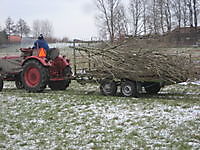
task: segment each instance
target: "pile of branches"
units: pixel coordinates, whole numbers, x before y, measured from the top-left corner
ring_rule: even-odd
[[[191,62],[189,57],[183,56],[165,54],[156,50],[152,50],[140,48],[136,48],[132,49],[132,48],[126,46],[123,42],[122,44],[115,46],[110,46],[102,48],[86,47],[75,47],[80,52],[88,53],[90,61],[93,63],[93,68],[90,73],[92,75],[98,78],[102,78],[109,77],[121,79],[124,78],[137,81],[150,81],[161,80],[166,82],[175,83],[183,82],[190,78],[194,76],[193,66]]]

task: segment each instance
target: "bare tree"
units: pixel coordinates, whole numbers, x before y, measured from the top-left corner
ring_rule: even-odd
[[[169,0],[165,0],[164,5],[164,16],[167,28],[168,33],[170,30],[171,32],[172,26],[172,22],[171,7],[171,1]]]
[[[192,4],[192,0],[188,0],[188,4],[189,12],[189,17],[190,27],[193,27],[193,11]]]
[[[199,0],[187,0],[187,4],[189,11],[189,22],[191,27],[195,26],[196,29],[198,25],[198,20],[199,8],[198,3],[199,5]]]
[[[20,36],[21,37],[24,35],[28,35],[30,32],[30,28],[27,24],[23,19],[19,19],[17,23],[16,28],[17,32]]]
[[[159,33],[160,27],[160,22],[159,11],[158,4],[157,0],[153,0],[153,21],[154,33],[157,34]]]
[[[131,0],[130,3],[130,9],[132,21],[133,27],[133,35],[135,36],[140,35],[138,34],[142,32],[140,31],[139,31],[142,25],[142,18],[143,20],[142,15],[144,5],[143,7],[142,2],[142,0]]]
[[[183,26],[186,27],[187,26],[188,18],[188,13],[187,0],[183,0],[183,5],[182,9],[183,19],[182,18],[183,22]]]
[[[114,26],[116,31],[116,35],[115,36],[119,38],[123,37],[123,36],[128,34],[128,23],[127,18],[125,13],[125,9],[123,5],[119,5],[118,10],[116,12],[116,19],[115,23],[116,22],[115,26]]]
[[[157,3],[158,7],[157,5],[159,14],[158,17],[159,15],[159,21],[160,19],[159,23],[160,21],[160,27],[163,34],[165,32],[164,25],[164,0],[157,0]]]
[[[193,4],[194,18],[194,23],[196,30],[198,25],[197,14],[197,0],[193,0]]]
[[[9,36],[15,33],[16,31],[15,27],[16,27],[14,23],[14,22],[11,17],[8,17],[6,20],[5,26],[5,30],[8,36]]]
[[[133,35],[136,36],[141,34],[145,34],[160,33],[161,31],[164,32],[165,30],[165,13],[164,0],[130,0],[129,11],[130,9],[131,18],[132,19],[130,19],[133,25],[132,24]]]
[[[41,24],[40,20],[34,20],[33,22],[32,33],[35,38],[37,38],[41,33]]]
[[[50,38],[52,37],[53,31],[53,27],[52,23],[48,20],[45,20],[41,21],[41,32],[45,37]]]
[[[116,15],[120,12],[118,12],[120,9],[120,0],[96,0],[96,4],[99,11],[98,20],[100,24],[101,28],[106,28],[104,29],[99,29],[105,31],[108,33],[110,41],[113,42],[115,38],[116,34],[116,23],[118,15]]]
[[[147,0],[142,0],[143,10],[143,29],[145,36],[147,33],[147,20],[146,22],[147,18],[147,9],[148,3],[147,5]]]
[[[175,18],[176,21],[174,22],[178,22],[178,25],[177,25],[180,30],[181,24],[182,16],[182,12],[181,5],[182,7],[181,3],[181,0],[172,0],[172,6]]]
[[[37,37],[41,34],[42,34],[47,38],[51,38],[53,33],[53,26],[50,21],[46,20],[34,20],[33,22],[33,26],[32,31],[33,29],[32,33],[33,31],[33,36],[36,38]]]
[[[120,34],[124,33],[124,28],[128,33],[127,27],[125,27],[128,22],[130,26],[131,30],[131,34],[135,36],[142,34],[162,34],[166,32],[169,32],[175,28],[187,27],[189,24],[192,28],[194,26],[197,28],[199,22],[200,4],[200,0],[129,0],[129,15],[127,19],[124,12],[126,12],[125,8],[121,9],[120,6],[121,0],[96,0],[99,13],[98,19],[101,23],[100,26],[101,34],[105,36],[109,36],[110,40],[112,41]]]

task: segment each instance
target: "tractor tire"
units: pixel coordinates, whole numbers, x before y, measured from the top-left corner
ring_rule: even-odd
[[[66,90],[67,87],[69,87],[69,85],[71,82],[70,78],[69,80],[65,80],[55,81],[49,81],[49,84],[48,85],[50,89],[55,91],[60,90]],[[63,72],[63,76],[65,77],[69,77],[69,79],[72,75],[71,67],[70,66],[66,66]]]
[[[15,81],[15,85],[17,88],[18,89],[24,89],[24,86],[21,79],[21,73],[19,73],[16,77]]]
[[[15,84],[18,90],[19,89],[24,89],[24,86],[21,80],[15,80]]]
[[[71,77],[73,73],[72,74],[72,70],[70,66],[66,66],[63,72],[65,77]]]
[[[105,79],[101,81],[100,86],[100,93],[105,96],[115,96],[117,92],[117,86],[115,81],[107,79]]]
[[[121,87],[120,91],[121,89],[121,94],[125,97],[133,97],[131,96],[136,97],[138,96],[138,94],[136,82],[127,80],[125,82],[124,80],[121,84]]]
[[[160,83],[154,82],[145,82],[144,87],[147,94],[156,94],[160,91],[161,87]]]
[[[59,81],[50,81],[48,85],[50,89],[55,91],[62,90],[66,90],[67,87],[69,87],[70,81],[66,80],[61,80]]]
[[[23,69],[21,76],[22,82],[23,84],[25,89],[30,92],[41,92],[45,89],[49,79],[48,71],[47,68],[42,65],[39,61],[35,60],[29,60],[24,64]]]
[[[3,87],[3,80],[4,79],[0,78],[0,91],[2,91]]]

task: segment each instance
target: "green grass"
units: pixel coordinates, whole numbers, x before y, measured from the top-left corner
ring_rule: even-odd
[[[66,149],[93,149],[97,150],[106,149],[179,149],[200,149],[200,118],[200,91],[199,86],[182,86],[178,85],[166,87],[160,94],[153,96],[144,95],[140,98],[126,98],[118,96],[114,97],[107,97],[100,95],[97,85],[92,85],[88,84],[83,86],[73,82],[67,91],[52,91],[47,89],[42,93],[28,93],[23,90],[16,90],[13,84],[6,83],[5,88],[0,94],[0,149],[55,149],[59,150]],[[183,90],[189,92],[182,92]]]

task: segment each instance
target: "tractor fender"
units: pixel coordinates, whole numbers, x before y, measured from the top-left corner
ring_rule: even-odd
[[[57,60],[61,61],[64,67],[65,66],[70,66],[70,63],[68,59],[67,60],[65,56],[60,56],[56,58],[58,59]]]
[[[37,60],[38,61],[43,65],[49,67],[47,66],[51,66],[51,64],[44,58],[36,56],[31,56],[27,58],[22,62],[22,67],[27,61],[32,60]]]

